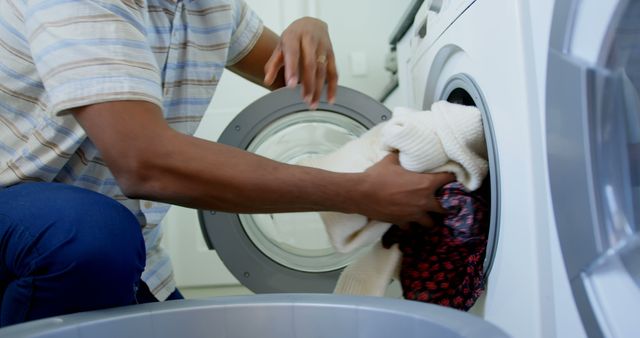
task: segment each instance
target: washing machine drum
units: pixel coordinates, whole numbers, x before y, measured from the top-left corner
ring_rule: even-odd
[[[239,281],[255,293],[289,292],[332,292],[341,269],[355,259],[359,252],[344,254],[334,252],[318,213],[238,214],[200,210],[199,215],[201,227],[206,241],[210,249],[215,249],[226,266]],[[337,91],[336,102],[330,106],[324,96],[317,110],[311,112],[301,98],[300,89],[281,89],[258,99],[240,113],[227,127],[217,142],[240,148],[284,163],[295,164],[305,158],[325,154],[337,149],[347,142],[358,137],[378,123],[390,118],[392,112],[372,98],[359,92],[340,86]]]

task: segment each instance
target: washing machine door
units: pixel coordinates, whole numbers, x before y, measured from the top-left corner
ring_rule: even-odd
[[[201,227],[206,241],[210,249],[215,249],[226,266],[241,283],[256,293],[291,292],[332,292],[342,268],[352,261],[363,250],[346,254],[337,253],[333,250],[318,213],[238,214],[200,210],[199,215]],[[309,111],[308,107],[301,99],[300,89],[280,89],[255,101],[240,113],[228,126],[217,141],[221,143],[237,147],[278,161],[294,164],[305,158],[328,153],[359,136],[378,123],[390,118],[391,112],[377,101],[362,93],[340,86],[337,91],[336,102],[332,105],[328,104],[324,95],[317,111]]]
[[[558,233],[566,267],[576,303],[588,334],[593,337],[638,337],[637,308],[640,303],[640,165],[640,0],[607,1],[591,0],[556,1],[550,45],[547,79],[547,150],[552,197]]]

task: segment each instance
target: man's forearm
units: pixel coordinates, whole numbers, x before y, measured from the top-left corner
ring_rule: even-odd
[[[224,211],[254,213],[308,211],[335,211],[362,214],[374,219],[400,224],[409,222],[430,223],[427,212],[443,210],[434,197],[435,190],[454,178],[448,174],[427,175],[408,172],[399,165],[397,155],[389,156],[362,173],[355,174],[337,173],[279,163],[242,150],[180,134],[168,126],[159,107],[145,101],[113,101],[76,108],[72,113],[96,145],[123,192],[130,197],[149,199],[196,208]]]
[[[172,131],[162,138],[167,141],[166,146],[156,147],[145,155],[144,163],[134,182],[129,183],[137,186],[130,188],[133,197],[155,200],[191,207],[232,212],[285,212],[319,210],[336,210],[344,212],[354,212],[350,202],[354,200],[363,179],[360,174],[341,174],[310,168],[283,164],[228,146],[207,141],[184,135]]]

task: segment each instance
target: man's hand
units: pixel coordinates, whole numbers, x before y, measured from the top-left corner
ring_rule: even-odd
[[[455,180],[455,176],[449,173],[423,174],[410,172],[401,167],[398,160],[398,155],[394,153],[389,155],[363,173],[368,176],[362,191],[364,197],[356,202],[355,208],[356,212],[374,219],[388,222],[403,226],[411,222],[415,222],[427,226],[434,224],[428,213],[444,213],[445,211],[435,197],[436,190],[446,184]]]
[[[265,74],[264,82],[268,87],[275,81],[282,67],[285,69],[285,82],[288,87],[295,87],[300,81],[303,86],[302,92],[304,100],[313,109],[317,108],[325,81],[327,82],[327,96],[330,103],[334,103],[338,77],[335,59],[326,23],[314,18],[306,17],[293,22],[282,34],[280,40],[264,68]]]

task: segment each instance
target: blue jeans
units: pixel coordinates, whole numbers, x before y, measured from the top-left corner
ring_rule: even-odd
[[[156,301],[144,284],[139,281],[145,265],[145,248],[139,223],[130,211],[116,201],[98,193],[68,185],[52,183],[24,183],[0,190],[0,327],[50,316]],[[182,298],[177,289],[170,299]]]

